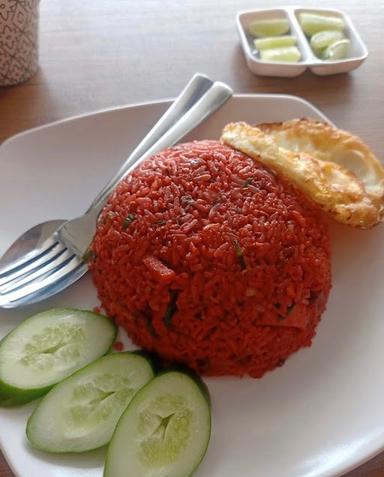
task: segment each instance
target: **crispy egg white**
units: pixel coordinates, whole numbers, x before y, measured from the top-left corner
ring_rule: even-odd
[[[325,123],[308,120],[295,120],[282,123],[263,124],[253,127],[243,122],[225,125],[221,138],[222,142],[244,153],[273,170],[287,179],[337,221],[359,228],[370,228],[382,220],[384,213],[384,169],[372,152],[360,139]]]

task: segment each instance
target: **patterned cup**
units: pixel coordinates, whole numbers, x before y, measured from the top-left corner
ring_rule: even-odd
[[[39,4],[40,0],[0,0],[0,86],[4,86],[15,85],[28,79],[38,70],[38,32]]]

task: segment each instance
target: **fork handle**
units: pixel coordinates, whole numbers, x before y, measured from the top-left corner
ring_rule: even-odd
[[[124,171],[123,176],[126,175],[140,163],[152,155],[161,150],[174,144],[191,131],[206,118],[226,102],[232,95],[232,89],[223,83],[215,82],[209,90],[167,131],[162,135],[160,139],[141,156],[138,158],[130,158],[124,165]],[[98,216],[107,198],[107,193],[99,202],[95,204],[91,210],[82,216],[67,222],[57,231],[59,239],[71,250],[79,257],[83,256],[90,244],[95,234]],[[110,185],[113,188],[116,184],[114,183]]]
[[[132,152],[115,175],[110,180],[98,194],[89,207],[87,211],[88,212],[100,204],[104,202],[117,184],[126,173],[127,169],[134,163],[162,137],[164,133],[172,127],[208,90],[214,82],[206,76],[201,74],[195,74],[180,94],[154,126]]]

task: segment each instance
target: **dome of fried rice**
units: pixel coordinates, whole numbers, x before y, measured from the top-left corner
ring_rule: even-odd
[[[91,253],[90,268],[103,308],[128,334],[134,343],[147,350],[155,352],[167,361],[183,363],[205,375],[247,375],[260,378],[265,372],[283,364],[287,357],[302,347],[310,346],[318,323],[325,308],[331,284],[330,273],[330,244],[327,226],[319,209],[290,185],[247,156],[216,141],[209,140],[182,144],[159,153],[143,163],[119,185],[101,214]]]

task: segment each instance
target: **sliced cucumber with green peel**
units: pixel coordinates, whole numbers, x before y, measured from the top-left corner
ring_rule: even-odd
[[[95,449],[107,444],[110,440],[121,415],[138,390],[152,379],[154,375],[151,365],[147,359],[134,353],[125,352],[111,354],[100,358],[72,375],[52,388],[50,392],[40,402],[28,421],[26,433],[31,444],[38,449],[53,453],[82,452]]]
[[[116,336],[117,328],[107,317],[88,311],[74,309],[54,308],[37,314],[27,319],[5,337],[0,343],[0,405],[16,405],[28,402],[47,393],[55,384],[96,359],[108,352]]]
[[[177,371],[170,371],[159,375],[151,381],[137,393],[123,414],[116,428],[108,449],[103,477],[189,477],[198,466],[205,454],[209,443],[211,425],[210,404],[206,394],[200,383],[188,375]]]

